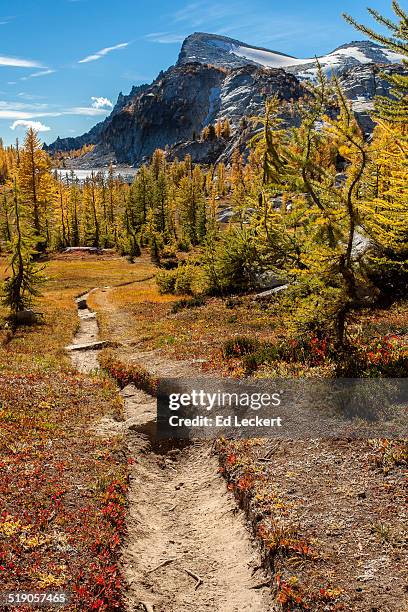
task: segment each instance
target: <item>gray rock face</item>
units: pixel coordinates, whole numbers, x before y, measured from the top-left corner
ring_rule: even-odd
[[[103,131],[113,116],[119,112],[123,108],[137,95],[149,86],[145,84],[140,86],[133,86],[131,91],[127,96],[120,92],[117,102],[110,115],[103,121],[97,124],[88,132],[78,137],[58,138],[55,142],[49,145],[44,145],[44,149],[52,153],[59,151],[67,151],[80,149],[85,145],[91,145],[99,143]]]
[[[184,40],[177,64],[159,75],[152,84],[133,88],[128,96],[120,95],[111,115],[86,134],[78,138],[59,139],[47,147],[51,152],[81,148],[85,144],[96,144],[94,151],[75,161],[75,166],[87,168],[107,165],[111,162],[138,166],[149,158],[156,148],[167,149],[170,157],[184,157],[188,152],[196,162],[213,163],[218,159],[228,162],[233,148],[237,145],[244,150],[251,135],[250,131],[238,129],[243,118],[263,114],[264,99],[276,94],[282,100],[298,99],[305,93],[301,81],[315,79],[317,69],[315,59],[302,60],[278,52],[248,45],[235,39],[204,33],[195,33]],[[374,96],[388,93],[388,85],[379,75],[380,67],[392,71],[404,71],[403,66],[396,64],[401,57],[369,41],[347,43],[319,60],[325,72],[336,71],[366,133],[373,129],[369,114]],[[199,141],[202,128],[226,117],[230,121],[234,136],[229,140],[210,143]]]
[[[298,99],[304,92],[303,88],[294,76],[277,69],[267,69],[251,65],[228,70],[198,63],[174,66],[164,73],[149,87],[136,94],[124,107],[112,114],[102,127],[95,150],[82,158],[82,164],[89,164],[91,159],[97,165],[97,160],[114,159],[119,163],[138,165],[150,157],[156,148],[170,148],[169,156],[183,158],[188,152],[196,162],[213,163],[223,152],[228,143],[224,140],[199,142],[201,131],[207,125],[216,123],[218,119],[229,119],[233,130],[238,127],[243,116],[262,115],[266,96],[276,95],[283,100]]]
[[[287,60],[296,59],[284,54],[259,47],[248,45],[238,40],[223,36],[199,32],[196,32],[185,39],[182,45],[177,64],[182,65],[194,62],[199,62],[205,64],[209,64],[220,67],[233,68],[251,65],[265,65],[255,59],[258,52],[278,55],[277,64],[280,58],[283,63]],[[248,53],[249,57],[252,53],[255,58],[246,57],[241,54],[241,50]]]
[[[228,119],[232,127],[233,135],[228,141],[222,138],[203,142],[197,141],[193,142],[177,143],[170,148],[169,155],[170,159],[174,158],[183,159],[186,154],[190,155],[196,163],[216,163],[217,160],[228,161],[233,149],[238,146],[243,152],[248,140],[253,135],[253,131],[239,129],[243,117],[260,116],[264,111],[265,99],[275,94],[282,100],[296,100],[304,94],[304,89],[295,77],[286,73],[282,70],[262,68],[250,65],[226,71],[222,71],[222,78],[217,88],[212,88],[207,102],[208,110],[204,124],[200,127],[198,134],[205,125],[214,124],[220,119]],[[282,114],[285,120],[290,123],[293,118]]]
[[[368,134],[372,132],[374,124],[370,116],[370,114],[374,107],[374,98],[377,96],[390,96],[390,85],[381,74],[403,74],[407,72],[404,66],[397,64],[393,65],[375,64],[366,64],[353,67],[339,75],[339,81],[345,93],[346,97],[352,101],[353,108],[364,131]]]
[[[223,82],[219,95],[219,109],[218,116],[228,118],[233,126],[237,126],[244,116],[250,117],[262,114],[264,110],[265,99],[269,98],[273,95],[277,95],[280,100],[296,100],[304,94],[304,90],[295,77],[281,69],[266,69],[248,65],[229,72]]]
[[[184,66],[171,68],[140,95],[133,98],[131,102],[113,117],[101,135],[101,144],[107,148],[112,148],[119,163],[129,163],[137,165],[150,156],[156,148],[164,148],[175,143],[188,141],[198,137],[202,129],[207,123],[215,91],[219,89],[224,75],[219,69],[198,64],[191,64]]]
[[[202,141],[190,141],[179,143],[171,147],[166,157],[170,160],[176,159],[181,160],[185,158],[188,154],[196,163],[205,164],[215,164],[224,151],[226,146],[226,141],[222,138],[217,139]]]

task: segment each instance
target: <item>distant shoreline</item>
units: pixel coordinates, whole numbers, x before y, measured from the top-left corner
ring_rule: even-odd
[[[74,168],[54,168],[53,171],[56,171],[59,177],[65,179],[67,176],[69,180],[72,172],[81,183],[93,175],[101,174],[105,177],[107,177],[109,173],[109,167],[95,167],[86,169]],[[129,166],[117,166],[112,168],[115,178],[122,177],[126,182],[133,179],[136,175],[139,169]]]

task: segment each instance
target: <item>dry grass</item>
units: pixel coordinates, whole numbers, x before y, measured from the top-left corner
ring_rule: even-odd
[[[407,561],[407,538],[408,518],[404,504],[406,493],[406,444],[381,441],[375,449],[367,442],[327,441],[274,442],[257,440],[248,442],[223,442],[219,448],[222,468],[232,490],[248,513],[272,571],[277,600],[284,610],[342,611],[391,610],[401,612],[407,607],[404,575]],[[247,298],[227,302],[212,298],[203,306],[171,314],[176,297],[159,295],[153,280],[128,286],[93,294],[92,298],[106,336],[126,343],[121,352],[125,360],[141,351],[157,349],[168,362],[175,359],[201,358],[206,360],[205,369],[237,376],[242,375],[242,358],[223,358],[221,348],[227,339],[242,336],[269,342],[284,338],[285,334],[273,311]],[[391,308],[359,313],[352,330],[356,337],[368,340],[394,333],[407,334],[408,312],[405,304],[396,304]],[[291,375],[320,374],[317,369],[306,371],[301,362]],[[259,375],[271,374],[266,367]]]
[[[245,509],[263,549],[265,560],[272,572],[277,600],[282,604],[284,610],[343,611],[365,612],[369,610],[403,612],[407,609],[406,572],[408,561],[408,515],[406,505],[406,456],[402,461],[401,444],[338,440],[287,441],[251,440],[242,442],[221,440],[218,444],[221,468],[238,500]],[[383,465],[383,452],[391,447],[399,453],[400,461]]]
[[[222,345],[225,340],[243,335],[271,341],[277,338],[277,324],[273,317],[257,303],[248,298],[237,300],[231,304],[217,298],[209,298],[203,306],[192,308],[184,308],[173,314],[172,307],[184,296],[163,295],[159,293],[154,278],[147,281],[92,294],[90,304],[97,311],[103,337],[124,343],[133,351],[147,351],[159,349],[165,358],[181,360],[203,360],[203,369],[216,371],[231,375],[238,375],[243,372],[239,364],[232,360],[227,363],[222,356]],[[154,272],[154,269],[146,268],[146,272]]]
[[[173,307],[184,296],[161,295],[156,286],[155,279],[151,279],[91,295],[91,304],[97,312],[103,336],[107,339],[116,340],[124,345],[123,353],[127,352],[159,350],[163,357],[175,360],[188,360],[200,363],[203,370],[234,377],[242,377],[251,373],[248,361],[244,356],[226,356],[223,352],[223,346],[228,340],[244,337],[258,340],[263,347],[272,344],[288,344],[287,331],[274,303],[267,304],[258,302],[249,296],[225,300],[209,297],[203,305],[178,309],[175,313]],[[350,329],[355,346],[370,351],[375,343],[390,334],[398,333],[402,343],[408,330],[408,310],[405,303],[397,303],[390,308],[357,313]],[[292,359],[262,363],[256,366],[256,377],[286,376],[295,377],[332,377],[337,363],[328,355],[320,360],[306,359],[294,349]],[[157,271],[151,265],[141,262],[147,276]]]
[[[122,406],[115,386],[107,379],[82,376],[74,371],[64,350],[78,326],[74,297],[92,287],[130,281],[140,277],[141,269],[117,257],[109,262],[89,257],[82,260],[51,260],[47,267],[48,282],[37,307],[44,315],[43,324],[31,327],[22,327],[13,335],[3,321],[0,332],[0,463],[2,474],[0,488],[2,503],[0,518],[0,579],[3,589],[23,589],[70,588],[74,595],[70,610],[112,610],[122,605],[122,585],[117,563],[121,538],[125,529],[124,523],[127,481],[127,469],[121,439],[101,439],[92,433],[92,425],[107,413],[121,419]],[[6,273],[3,264],[0,273]]]

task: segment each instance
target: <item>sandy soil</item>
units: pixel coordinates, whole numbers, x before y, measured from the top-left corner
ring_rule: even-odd
[[[211,443],[187,444],[155,441],[155,399],[129,385],[121,392],[124,400],[126,420],[120,423],[106,418],[97,426],[101,434],[124,432],[133,461],[129,497],[128,536],[123,556],[123,569],[128,582],[128,610],[154,612],[210,611],[215,612],[264,612],[275,609],[269,588],[264,585],[266,578],[259,566],[260,558],[252,542],[242,513],[238,511],[233,496],[227,491],[225,482],[218,472],[218,461],[211,451]],[[73,343],[83,344],[98,341],[98,328],[96,320],[89,309],[79,311],[80,327]],[[73,362],[80,371],[88,373],[97,368],[97,350],[92,350],[71,351]]]
[[[259,465],[269,473],[269,481],[284,504],[282,521],[299,526],[300,533],[311,540],[320,557],[315,561],[293,568],[281,568],[285,579],[296,574],[304,585],[313,589],[330,586],[343,592],[337,610],[366,612],[407,612],[407,534],[406,477],[401,468],[384,472],[375,462],[375,454],[369,442],[344,440],[316,441],[281,442],[269,463]],[[189,610],[178,591],[184,592],[188,583],[194,591],[194,581],[184,570],[189,568],[201,576],[214,576],[224,603],[216,597],[208,609],[228,611],[227,604],[236,605],[227,586],[220,583],[217,571],[210,572],[214,532],[200,509],[207,508],[208,497],[201,498],[207,489],[222,513],[225,504],[235,505],[225,494],[225,486],[216,475],[217,465],[206,446],[180,449],[180,453],[168,452],[153,446],[151,433],[142,441],[133,435],[129,438],[135,459],[130,522],[139,526],[139,534],[127,552],[126,567],[130,581],[134,577],[131,593],[131,604],[138,606],[137,598],[157,604],[155,610]],[[125,339],[129,324],[126,313],[117,308],[107,289],[93,292],[92,300],[99,313],[108,313],[107,322],[111,334],[123,343],[119,352],[123,360],[142,364],[154,374],[163,377],[201,375],[199,362],[170,360],[159,350],[142,352]],[[244,559],[244,565],[252,561],[245,550],[231,552],[228,542],[236,544],[238,527],[232,525],[228,536],[220,548],[226,551],[227,560],[222,555],[215,557],[229,567]],[[145,397],[139,412],[127,402],[128,422],[124,427],[138,426],[154,408]],[[218,539],[220,527],[226,528],[225,520],[219,520],[220,514],[211,510]],[[178,534],[178,526],[183,519],[198,532]],[[273,610],[273,603],[261,600],[248,609]],[[152,572],[147,570],[174,556],[178,559]],[[155,529],[146,526],[150,517],[152,525],[164,525],[155,537]],[[250,576],[239,577],[238,584],[252,584]],[[171,583],[177,591],[173,604],[169,603],[172,589]],[[242,610],[247,601],[246,595],[240,592]],[[209,567],[202,559],[201,550],[210,561]],[[186,537],[188,542],[185,553],[182,547]],[[260,446],[259,453],[264,455],[267,449]],[[141,442],[145,452],[136,450]],[[172,582],[176,577],[185,583]],[[257,574],[255,583],[263,580]],[[206,542],[210,544],[210,550],[205,550]],[[207,578],[207,590],[212,582]],[[225,509],[229,518],[233,514]],[[241,572],[236,566],[235,575]]]
[[[266,579],[259,571],[254,571],[260,561],[252,545],[241,513],[236,511],[235,501],[226,490],[225,483],[218,473],[218,463],[208,443],[174,447],[153,442],[148,434],[141,434],[143,427],[128,438],[132,455],[136,460],[132,473],[129,521],[129,540],[124,559],[124,568],[130,585],[129,598],[129,610],[142,610],[150,605],[156,611],[175,612],[186,611],[259,612],[271,609],[268,588],[255,588]]]

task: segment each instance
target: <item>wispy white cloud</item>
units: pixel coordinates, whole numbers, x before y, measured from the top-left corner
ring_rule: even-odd
[[[20,127],[27,128],[32,128],[38,132],[46,132],[51,130],[51,128],[38,121],[20,120],[16,120],[10,127],[10,129],[15,130],[15,129]]]
[[[113,51],[121,49],[127,47],[129,44],[129,42],[125,42],[111,47],[107,47],[102,49],[94,54],[88,56],[83,59],[79,60],[78,64],[79,63],[86,63],[98,60],[105,56]]]
[[[8,101],[0,100],[0,117],[12,119],[29,119],[37,113],[45,113],[49,111],[49,105],[44,103],[34,103],[29,104],[21,101]]]
[[[213,3],[205,1],[198,2],[190,3],[176,11],[173,15],[173,22],[178,23],[184,22],[193,27],[201,26],[206,23],[223,20],[235,16],[240,9],[236,2],[231,5],[224,5],[221,3]]]
[[[315,48],[315,35],[323,32],[322,28],[311,15],[311,20],[297,18],[288,10],[287,15],[281,13],[278,17],[272,9],[261,12],[257,11],[244,0],[236,0],[232,3],[222,3],[215,0],[193,0],[166,16],[166,32],[160,32],[155,35],[147,35],[147,38],[155,42],[180,42],[180,30],[185,31],[187,36],[197,30],[228,36],[239,39],[251,44],[267,47],[273,46],[275,41],[283,45],[285,52],[290,54],[297,38],[301,36],[303,41],[312,39]],[[327,24],[323,25],[327,30]]]
[[[27,120],[49,117],[59,117],[68,115],[87,116],[91,117],[102,116],[106,116],[110,109],[90,107],[80,107],[56,108],[51,107],[47,104],[35,103],[30,104],[21,102],[16,102],[0,101],[0,119]]]
[[[24,81],[32,78],[36,78],[53,74],[57,71],[53,69],[45,69],[47,70],[42,70],[31,74],[21,78],[22,79],[19,79]]]
[[[93,116],[98,116],[105,115],[108,111],[105,109],[90,107],[74,107],[62,112],[61,114],[68,115],[72,115]]]
[[[28,119],[34,116],[32,115],[34,114],[23,111],[13,110],[0,110],[0,119]]]
[[[33,101],[43,99],[46,97],[41,95],[36,95],[28,93],[23,91],[24,92],[19,92],[17,95],[22,98],[26,100]]]
[[[181,42],[196,29],[217,34],[230,33],[237,36],[241,30],[245,39],[256,44],[261,36],[254,37],[253,31],[258,33],[261,29],[271,31],[270,23],[276,23],[276,18],[269,20],[267,16],[257,14],[242,0],[236,0],[233,4],[229,3],[225,4],[209,0],[199,0],[189,3],[167,16],[167,30],[162,32],[154,32],[146,35],[145,38],[153,42],[165,44]]]
[[[6,25],[13,21],[15,17],[11,16],[7,16],[9,17],[1,17],[0,20],[0,25]]]
[[[179,43],[183,41],[186,35],[177,33],[165,32],[156,32],[152,33],[146,35],[145,38],[153,42],[164,44],[168,44]]]
[[[190,3],[186,5],[182,8],[176,11],[173,15],[173,21],[177,22],[186,21],[190,22],[196,19],[197,14],[197,10],[201,10],[202,2],[193,2],[195,3]]]
[[[97,109],[110,108],[108,109],[113,108],[113,102],[108,99],[104,97],[91,97],[92,103],[92,107]]]
[[[0,56],[0,66],[18,67],[25,68],[44,68],[39,62],[32,60],[25,59],[13,57],[4,56]]]

